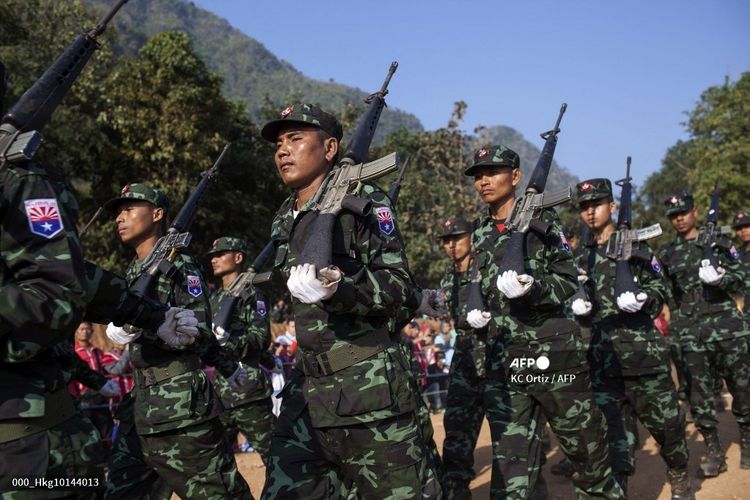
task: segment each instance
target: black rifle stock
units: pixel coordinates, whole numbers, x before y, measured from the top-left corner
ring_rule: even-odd
[[[640,292],[632,274],[630,263],[631,257],[648,262],[652,258],[652,254],[638,250],[638,243],[658,236],[662,234],[662,228],[658,223],[645,228],[635,230],[631,229],[632,225],[632,187],[630,173],[631,159],[628,155],[626,165],[626,177],[615,183],[622,188],[617,225],[617,231],[611,235],[607,243],[606,256],[616,261],[615,293],[617,297],[626,292],[632,292],[635,296]]]
[[[556,146],[562,118],[567,108],[567,104],[562,103],[556,123],[553,129],[540,135],[546,141],[544,146],[523,196],[517,199],[505,224],[511,235],[500,263],[499,269],[501,274],[511,269],[519,274],[525,274],[525,241],[526,233],[530,230],[546,235],[549,230],[549,225],[541,221],[540,217],[543,209],[555,206],[571,200],[571,188],[554,193],[544,193]]]
[[[15,105],[5,114],[0,125],[0,163],[24,161],[32,159],[42,142],[41,130],[49,121],[52,115],[82,70],[98,47],[97,38],[102,34],[113,17],[128,0],[119,0],[92,30],[78,36],[27,91],[21,97]]]
[[[397,177],[388,193],[388,196],[391,202],[392,206],[396,206],[397,202],[406,168],[410,160],[409,156],[404,162],[400,169]]]
[[[399,168],[396,152],[367,164],[362,163],[366,157],[376,129],[382,110],[385,106],[385,97],[388,92],[387,88],[392,76],[396,70],[398,63],[394,61],[391,65],[386,78],[380,90],[369,96],[366,101],[369,105],[365,113],[360,119],[359,123],[341,160],[332,169],[313,199],[313,210],[317,213],[311,227],[310,236],[302,249],[301,262],[315,264],[319,278],[325,282],[329,280],[320,272],[332,266],[332,248],[334,227],[337,214],[343,210],[348,210],[361,216],[370,210],[370,201],[358,196],[363,182],[376,179]]]
[[[192,235],[189,231],[203,197],[210,181],[218,175],[219,166],[229,148],[230,144],[226,144],[213,166],[207,171],[202,173],[200,181],[183,206],[166,234],[159,239],[141,266],[139,276],[131,287],[133,293],[140,296],[146,296],[153,282],[159,273],[168,274],[172,271],[172,263],[179,249],[187,247],[192,239]]]
[[[235,306],[238,301],[243,295],[251,284],[256,284],[259,279],[263,281],[258,272],[266,263],[273,254],[276,248],[276,240],[271,240],[264,247],[248,269],[247,271],[240,273],[233,283],[226,290],[227,294],[221,299],[213,316],[212,320],[214,327],[219,326],[226,331]]]
[[[706,221],[703,227],[699,229],[699,234],[696,240],[696,245],[703,249],[703,258],[701,262],[702,266],[710,265],[717,269],[719,263],[714,253],[714,247],[718,246],[728,248],[731,246],[722,241],[722,236],[731,234],[731,228],[728,226],[719,226],[720,180],[717,178],[714,190],[711,194],[710,208],[706,216]]]

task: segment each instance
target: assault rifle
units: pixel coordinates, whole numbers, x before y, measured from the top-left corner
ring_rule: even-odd
[[[172,262],[176,256],[179,249],[187,247],[193,238],[189,231],[203,197],[210,181],[218,175],[219,166],[231,144],[226,144],[213,166],[207,171],[201,174],[202,178],[178,214],[165,236],[161,237],[144,261],[139,272],[139,276],[131,288],[132,293],[141,296],[145,296],[159,273],[169,276],[175,271]]]
[[[245,298],[250,285],[266,281],[270,276],[270,272],[258,274],[258,272],[265,264],[274,253],[276,246],[276,240],[271,240],[265,246],[253,262],[247,271],[242,272],[226,290],[226,295],[221,299],[213,316],[212,321],[214,328],[218,326],[226,330],[232,313],[237,302],[241,298]]]
[[[372,94],[365,100],[369,105],[353,134],[348,147],[338,164],[334,166],[313,198],[312,210],[316,212],[316,218],[311,225],[310,236],[302,251],[300,262],[315,264],[319,279],[326,283],[332,281],[332,277],[339,274],[332,266],[332,247],[335,221],[338,213],[345,209],[359,215],[365,215],[370,209],[370,201],[358,196],[364,182],[376,179],[398,169],[398,156],[394,153],[369,163],[364,163],[382,111],[385,106],[385,97],[388,92],[387,88],[392,76],[397,69],[398,63],[394,61],[380,90]]]
[[[716,268],[720,266],[714,252],[714,247],[719,247],[729,249],[731,245],[724,236],[732,233],[729,226],[718,226],[719,212],[720,192],[719,185],[720,181],[717,178],[714,190],[711,194],[710,208],[706,216],[706,221],[704,226],[699,230],[699,234],[696,240],[696,245],[703,249],[704,254],[701,263],[702,268],[710,265]]]
[[[505,226],[511,233],[510,239],[502,258],[499,268],[500,273],[510,270],[516,271],[519,275],[525,273],[525,240],[526,234],[530,229],[544,236],[549,232],[550,225],[541,221],[540,217],[543,209],[553,207],[569,201],[572,196],[570,187],[554,193],[544,193],[556,146],[562,118],[568,105],[563,102],[554,129],[541,134],[545,144],[528,184],[524,195],[515,201],[510,215],[506,221]]]
[[[96,39],[103,33],[111,19],[128,0],[119,0],[111,10],[89,31],[78,36],[75,40],[53,63],[42,75],[21,97],[2,119],[0,123],[0,165],[6,162],[30,161],[43,142],[41,131],[49,121],[53,113],[99,45]]]
[[[626,165],[626,178],[616,181],[617,185],[622,187],[616,232],[611,235],[607,243],[606,253],[607,257],[616,261],[615,297],[617,297],[626,292],[632,292],[635,296],[640,292],[634,280],[630,266],[631,257],[647,262],[652,259],[652,254],[638,249],[638,243],[658,236],[662,234],[662,229],[659,223],[643,228],[635,230],[631,229],[632,225],[632,189],[630,173],[631,157],[628,155]]]
[[[395,206],[397,202],[406,168],[408,165],[410,158],[409,156],[401,167],[398,175],[392,186],[388,193],[388,196],[391,202],[392,206],[396,207]]]

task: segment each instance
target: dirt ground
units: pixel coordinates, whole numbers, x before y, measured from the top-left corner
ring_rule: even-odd
[[[717,478],[702,480],[697,475],[698,466],[704,446],[700,435],[692,424],[688,424],[687,432],[690,455],[690,472],[698,500],[750,500],[750,470],[739,470],[739,432],[732,413],[728,410],[718,415],[720,423],[720,435],[727,454],[728,470]],[[670,500],[670,490],[665,478],[666,467],[658,453],[655,441],[641,428],[642,449],[637,452],[637,468],[635,476],[631,478],[629,485],[631,499],[642,500]],[[475,469],[478,475],[472,484],[473,498],[484,499],[489,497],[491,458],[491,443],[489,429],[485,420],[475,452]],[[560,461],[563,456],[553,436],[552,449],[547,455],[547,464],[544,468],[544,476],[547,482],[550,500],[565,500],[574,498],[574,491],[568,479],[549,474],[549,466]],[[240,471],[248,482],[255,497],[259,497],[264,479],[264,468],[257,453],[242,453],[236,455]],[[443,414],[432,416],[436,442],[441,450],[444,437]]]

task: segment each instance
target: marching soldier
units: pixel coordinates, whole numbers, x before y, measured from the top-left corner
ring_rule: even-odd
[[[270,343],[270,328],[268,318],[268,304],[263,294],[249,283],[235,304],[226,329],[214,324],[211,329],[224,350],[229,352],[234,359],[243,363],[248,375],[248,383],[242,391],[235,391],[219,372],[213,382],[225,409],[220,418],[231,438],[239,430],[259,453],[264,463],[267,464],[271,433],[272,417],[271,384],[259,365],[262,354],[268,350]],[[246,244],[240,238],[222,237],[215,240],[208,254],[214,276],[221,279],[221,287],[211,293],[210,304],[214,315],[218,310],[229,289],[240,276],[247,254]]]
[[[404,255],[399,232],[386,193],[367,183],[360,194],[371,201],[371,208],[361,216],[347,211],[337,217],[332,262],[339,272],[327,284],[318,279],[315,266],[301,260],[301,253],[316,217],[311,201],[338,158],[342,127],[334,117],[312,104],[294,104],[283,111],[280,118],[264,125],[261,135],[277,145],[274,160],[284,183],[295,191],[278,210],[272,226],[272,237],[280,240],[275,263],[293,298],[298,344],[298,361],[284,390],[280,415],[274,430],[263,498],[321,498],[352,483],[362,498],[436,498],[440,493],[438,484],[427,482],[434,490],[422,489],[428,461],[416,413],[419,395],[410,389],[409,359],[395,338],[393,315],[404,304],[416,310],[420,301]]]
[[[672,379],[668,345],[656,329],[653,320],[660,312],[668,296],[668,286],[662,274],[660,262],[654,256],[649,263],[630,263],[631,272],[638,285],[639,293],[626,292],[617,296],[615,290],[616,264],[606,256],[607,242],[616,229],[611,217],[617,211],[609,179],[590,179],[576,185],[580,217],[593,234],[580,253],[580,264],[586,272],[585,287],[588,299],[576,298],[570,307],[576,316],[588,319],[592,328],[592,338],[589,352],[592,365],[592,381],[596,400],[607,420],[607,435],[614,474],[626,492],[628,478],[635,472],[635,452],[637,440],[636,416],[660,445],[660,452],[668,467],[667,473],[674,500],[694,499],[687,469],[688,451],[685,436],[685,416],[680,407]],[[650,252],[642,242],[644,252]]]
[[[475,328],[489,327],[485,392],[485,405],[493,440],[492,498],[526,498],[537,483],[541,460],[541,416],[545,415],[574,469],[573,481],[579,494],[610,498],[623,498],[623,492],[612,474],[605,441],[606,424],[592,397],[584,348],[576,323],[565,318],[564,303],[577,290],[577,275],[571,252],[554,211],[545,209],[541,219],[551,227],[545,238],[531,232],[526,236],[525,273],[518,275],[511,271],[500,274],[497,264],[505,251],[511,234],[504,225],[515,202],[515,189],[521,179],[520,157],[507,147],[499,145],[480,149],[475,153],[473,164],[465,170],[465,175],[474,177],[474,186],[488,206],[488,213],[477,221],[472,238],[474,253],[472,260],[473,272],[480,272],[482,292],[486,311],[472,310],[467,314],[467,321]],[[519,368],[518,359],[538,359],[543,355],[550,363],[543,374]]]
[[[746,318],[750,317],[750,213],[743,211],[739,211],[734,215],[732,227],[741,243],[741,247],[739,250],[741,260],[744,265],[745,277],[744,296],[741,297],[743,311]]]
[[[727,470],[724,452],[719,439],[714,400],[718,377],[723,377],[733,398],[732,411],[740,427],[741,441],[742,468],[750,468],[750,354],[748,350],[748,336],[750,332],[732,296],[743,292],[745,275],[741,268],[740,253],[728,242],[714,247],[714,254],[719,263],[718,267],[700,265],[704,251],[695,244],[699,233],[696,224],[697,213],[690,194],[684,192],[672,196],[665,201],[667,217],[679,236],[664,250],[662,260],[678,308],[673,314],[673,326],[678,328],[687,381],[691,409],[695,423],[703,436],[707,449],[701,461],[701,471],[705,477],[714,477]]]

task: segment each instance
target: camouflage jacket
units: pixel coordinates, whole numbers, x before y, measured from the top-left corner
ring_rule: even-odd
[[[455,328],[458,335],[462,336],[473,333],[473,329],[468,323],[466,319],[467,311],[467,299],[470,281],[470,275],[469,271],[463,272],[457,272],[451,266],[443,276],[440,282],[440,288],[444,294],[446,307],[451,318],[454,322]]]
[[[361,195],[373,201],[371,211],[362,217],[345,211],[337,217],[333,246],[333,264],[339,267],[344,275],[334,296],[322,303],[304,304],[293,298],[298,344],[298,358],[328,351],[343,346],[386,338],[395,339],[393,315],[404,305],[413,310],[418,306],[420,298],[410,273],[398,230],[386,194],[372,185],[364,185]],[[300,385],[314,427],[348,425],[379,420],[411,411],[416,407],[418,400],[409,388],[408,378],[409,360],[394,341],[390,347],[356,364],[326,376],[303,376],[296,368],[290,385]],[[299,260],[315,216],[308,204],[302,208],[295,219],[292,211],[295,199],[293,194],[282,205],[273,222],[271,236],[280,240],[275,259],[276,278],[285,284],[292,266],[302,264]],[[294,411],[302,411],[303,405]]]
[[[260,357],[263,352],[268,350],[270,343],[270,328],[268,318],[268,304],[262,293],[250,287],[246,294],[238,298],[227,330],[230,335],[228,341],[223,347],[235,360],[242,362],[247,371],[250,384],[246,390],[239,392],[232,389],[226,380],[221,374],[217,374],[214,383],[225,408],[235,407],[243,403],[251,402],[270,397],[272,393],[270,383],[267,376],[259,366]],[[218,289],[211,292],[210,303],[212,311],[218,311],[221,300],[227,295],[224,289]]]
[[[743,297],[743,311],[746,317],[750,317],[750,252],[747,247],[743,247],[740,251],[740,258],[744,268],[745,278],[745,282],[744,289],[741,296]]]
[[[76,231],[78,205],[61,177],[33,163],[0,167],[0,287],[0,362],[13,363],[28,361],[41,351],[68,337],[77,326],[83,313],[85,280],[82,252]]]
[[[718,246],[713,249],[721,267],[727,272],[717,286],[704,285],[698,274],[704,250],[697,246],[694,239],[688,240],[677,238],[665,250],[662,255],[662,261],[676,305],[672,315],[672,325],[674,330],[679,331],[681,343],[706,342],[725,340],[750,334],[732,296],[744,293],[745,277],[737,250],[727,250]],[[707,321],[713,324],[713,328],[707,328],[702,323]]]
[[[135,369],[136,385],[134,389],[135,423],[139,434],[149,434],[186,427],[218,416],[221,410],[221,404],[205,373],[200,368],[194,369],[150,385],[139,384],[140,371],[153,367],[165,367],[171,363],[199,363],[199,357],[231,376],[232,368],[223,369],[218,358],[219,346],[210,329],[210,308],[207,295],[208,289],[197,265],[192,258],[184,254],[178,254],[173,263],[176,269],[171,279],[160,273],[149,295],[161,303],[193,310],[198,320],[199,335],[195,342],[189,346],[173,347],[166,344],[156,336],[156,332],[144,329],[140,337],[130,344],[131,361]],[[140,263],[134,259],[128,268],[126,276],[131,285],[137,280]]]
[[[606,244],[598,244],[592,241],[580,247],[579,266],[586,271],[588,278],[584,286],[592,308],[589,319],[592,329],[592,338],[590,347],[591,359],[595,369],[600,370],[607,376],[629,376],[669,371],[668,347],[666,342],[654,326],[653,320],[660,312],[669,295],[668,286],[662,272],[662,267],[655,257],[649,262],[631,260],[631,272],[638,287],[648,298],[642,309],[635,313],[622,312],[617,305],[615,288],[616,262],[605,255]],[[641,243],[643,252],[650,253],[646,245]]]
[[[585,353],[577,323],[565,317],[565,302],[578,289],[577,274],[570,248],[563,235],[558,217],[553,210],[545,210],[542,214],[542,220],[552,226],[545,237],[532,232],[526,234],[525,255],[526,273],[531,275],[535,280],[530,291],[525,295],[515,299],[508,299],[496,288],[496,281],[499,274],[499,266],[511,233],[504,229],[501,233],[497,226],[505,222],[494,220],[488,214],[476,221],[472,239],[473,254],[472,267],[481,274],[483,299],[485,305],[492,314],[488,335],[489,339],[496,338],[493,357],[500,351],[503,359],[489,361],[502,364],[506,370],[512,360],[521,357],[537,357],[543,354],[551,358],[549,371],[586,370]]]

